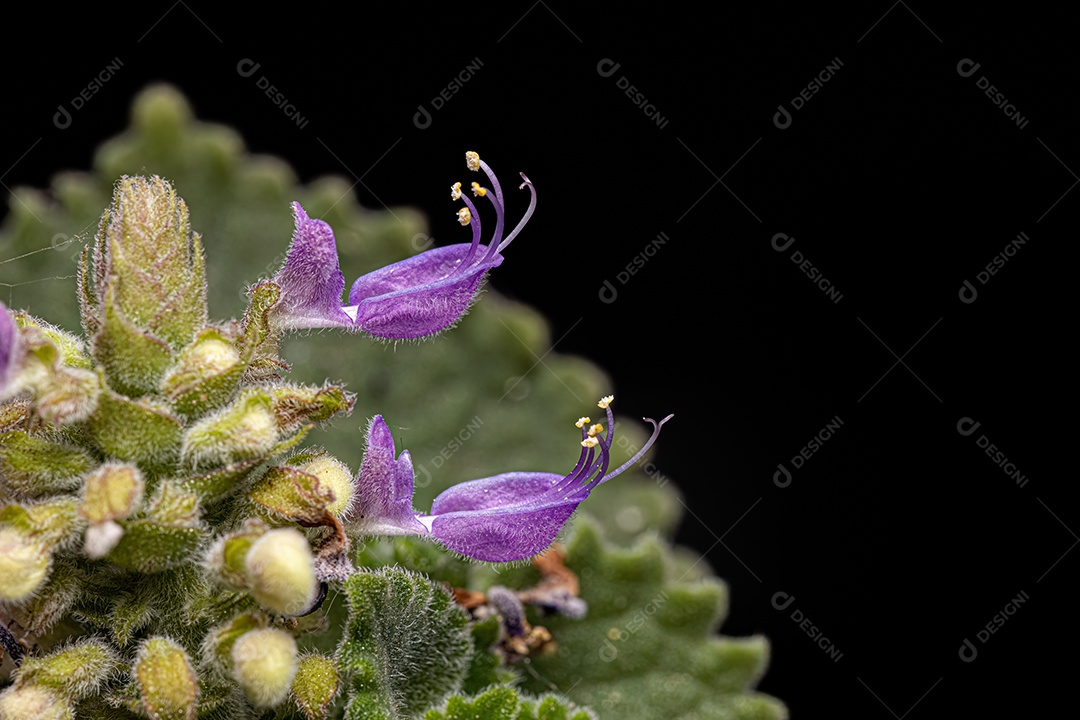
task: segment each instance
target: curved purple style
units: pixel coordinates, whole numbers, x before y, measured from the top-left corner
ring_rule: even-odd
[[[363,332],[382,339],[413,339],[434,335],[454,325],[463,316],[476,297],[489,270],[499,266],[505,260],[501,252],[514,240],[535,210],[536,196],[533,185],[523,173],[521,188],[530,188],[530,205],[517,227],[503,240],[504,206],[501,187],[493,171],[474,153],[466,153],[468,168],[485,172],[493,188],[489,190],[473,182],[473,195],[490,198],[496,212],[496,226],[491,244],[481,245],[481,223],[474,203],[460,193],[460,182],[453,187],[452,198],[467,205],[458,214],[461,225],[473,225],[472,243],[435,248],[359,277],[350,289],[348,306],[340,302],[345,279],[340,270],[333,231],[325,221],[309,218],[297,202],[293,206],[297,226],[286,260],[273,280],[282,288],[282,300],[275,312],[276,323],[282,330],[336,327]]]
[[[402,501],[412,490],[412,467],[406,451],[401,456],[408,464],[406,476],[402,459],[393,462],[393,442],[381,417],[375,418],[369,431],[369,443],[360,474],[354,512],[363,515],[358,525],[361,532],[380,532],[369,528],[387,528],[381,534],[425,534],[461,555],[488,562],[509,562],[526,559],[543,551],[552,544],[577,507],[595,487],[617,476],[637,462],[654,443],[669,415],[659,422],[648,418],[654,429],[648,441],[631,459],[612,472],[608,471],[613,430],[606,433],[601,425],[586,426],[589,420],[582,417],[582,452],[574,469],[567,475],[542,472],[511,472],[462,483],[448,489],[436,498],[430,515],[418,515]],[[599,403],[607,412],[608,428],[614,428],[614,418],[609,407],[610,397]],[[389,497],[390,484],[380,478],[395,476],[393,504],[379,498]],[[373,486],[366,490],[361,486],[370,482]]]

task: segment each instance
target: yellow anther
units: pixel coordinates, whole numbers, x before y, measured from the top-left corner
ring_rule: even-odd
[[[483,187],[477,182],[472,182],[471,186],[474,197],[481,197],[486,196],[487,189]]]
[[[602,409],[607,409],[611,403],[614,399],[614,395],[610,395],[602,398],[598,403],[598,407]]]
[[[471,221],[471,214],[470,210],[466,207],[459,210],[457,214],[458,218],[458,222],[463,226],[469,225]]]
[[[466,160],[468,169],[472,171],[479,171],[480,167],[480,158],[477,152],[469,151],[466,154]]]
[[[452,190],[451,195],[452,200],[456,200],[460,199],[461,195],[461,182],[456,182],[451,189]]]
[[[591,423],[591,418],[587,417],[580,417],[576,423],[577,428],[583,428],[585,424]]]
[[[595,437],[586,437],[581,443],[582,446],[588,448],[592,448],[599,444],[599,440]]]
[[[592,425],[588,431],[588,435],[591,437],[603,432],[604,428],[602,424],[599,423]]]

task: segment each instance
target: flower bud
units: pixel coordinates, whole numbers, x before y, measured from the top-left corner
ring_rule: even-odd
[[[304,535],[294,528],[279,528],[266,533],[253,542],[246,556],[245,561],[251,595],[263,606],[281,614],[290,615],[301,613],[314,603],[319,589],[314,567],[314,559],[308,542]]]
[[[217,329],[208,329],[201,332],[196,341],[183,352],[175,366],[169,370],[162,382],[161,390],[168,396],[179,411],[192,418],[199,417],[227,401],[236,388],[244,369],[244,364],[235,345],[228,341]]]
[[[355,482],[349,467],[332,456],[324,455],[297,466],[297,469],[314,476],[318,479],[320,485],[333,493],[335,499],[327,505],[326,509],[331,515],[340,518],[352,503],[355,487]]]
[[[68,703],[50,691],[38,685],[28,684],[7,688],[0,696],[0,720],[26,720],[30,718],[34,720],[73,720],[74,714]]]
[[[298,669],[292,684],[292,689],[297,702],[308,718],[317,718],[325,716],[327,708],[338,693],[340,686],[340,676],[333,659],[317,654],[303,656],[299,662]]]
[[[187,654],[179,644],[169,638],[155,637],[147,640],[139,652],[134,665],[132,674],[139,688],[143,707],[149,717],[173,720],[195,720],[199,686]]]
[[[144,482],[141,472],[135,465],[116,463],[109,463],[101,466],[86,478],[80,513],[89,523],[99,523],[111,520],[127,518],[138,506],[143,494]]]
[[[32,596],[44,582],[48,574],[51,558],[45,547],[17,529],[4,525],[0,530],[0,579],[0,601],[20,601]]]
[[[298,667],[296,642],[293,637],[283,630],[272,628],[265,628],[248,632],[235,641],[232,647],[233,676],[243,689],[250,702],[257,707],[264,708],[280,704],[287,696]]]

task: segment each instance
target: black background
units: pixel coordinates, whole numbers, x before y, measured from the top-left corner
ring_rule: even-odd
[[[561,3],[335,8],[303,3],[281,10],[190,2],[124,9],[31,7],[5,38],[4,186],[43,186],[58,169],[88,167],[96,145],[125,126],[129,101],[147,82],[164,79],[183,88],[200,118],[235,126],[254,150],[286,157],[305,181],[330,172],[352,177],[365,206],[408,204],[426,209],[439,242],[462,241],[445,201],[446,178],[461,175],[461,152],[477,148],[509,184],[524,169],[538,188],[539,212],[491,280],[497,290],[539,307],[552,321],[556,350],[591,357],[613,374],[622,412],[677,418],[666,429],[655,461],[683,488],[689,511],[679,539],[701,550],[732,589],[727,635],[768,634],[774,655],[761,686],[802,716],[933,717],[946,712],[1067,710],[1075,680],[1074,547],[1080,523],[1069,487],[1076,471],[1065,461],[1076,426],[1070,335],[1080,155],[1075,135],[1077,56],[1071,12],[1032,4],[993,13],[978,5],[867,4],[856,10],[762,4],[701,10],[671,2],[642,11]],[[123,64],[62,131],[53,115],[116,58]],[[837,416],[844,425],[780,488],[772,476]],[[482,64],[421,130],[413,116],[477,58]],[[1029,480],[1021,488],[976,445],[984,434]],[[1030,239],[985,285],[976,277],[1021,231]],[[308,122],[300,129],[255,84],[265,75]],[[835,303],[790,260],[797,249],[843,296]],[[977,87],[984,76],[1028,121],[1021,129]],[[837,59],[840,69],[797,111],[791,100]],[[1027,599],[985,643],[976,634],[1022,592]],[[669,240],[623,284],[618,277],[661,233]],[[791,617],[805,615],[841,654],[835,661]],[[619,87],[633,84],[662,118],[661,127]],[[781,103],[793,116],[786,130],[772,122]],[[965,416],[982,423],[971,437],[956,431]],[[959,300],[965,279],[979,290],[974,303]],[[796,239],[783,253],[770,243],[778,232]],[[965,638],[979,650],[971,663],[959,658]],[[605,279],[619,291],[614,303],[600,300]],[[261,66],[251,78],[236,69],[247,58]],[[980,64],[969,78],[956,69],[964,58]],[[512,192],[509,213],[516,218],[526,201]],[[772,601],[794,596],[783,611]]]

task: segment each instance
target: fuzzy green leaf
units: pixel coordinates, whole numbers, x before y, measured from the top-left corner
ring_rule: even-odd
[[[336,659],[346,675],[350,696],[345,718],[385,717],[393,719],[414,717],[460,687],[469,663],[472,647],[466,616],[445,589],[417,574],[395,568],[385,568],[377,571],[354,574],[346,580],[345,586],[351,615]]]
[[[443,709],[433,709],[425,713],[424,720],[595,720],[596,716],[590,711],[556,696],[547,695],[538,699],[520,694],[514,687],[494,686],[471,698],[455,695],[448,700]]]
[[[665,569],[672,564],[667,546],[656,538],[646,539],[630,550],[616,550],[602,544],[596,524],[581,518],[567,544],[565,564],[579,576],[582,598],[589,604],[588,616],[580,621],[553,616],[543,621],[558,643],[557,654],[532,659],[539,675],[564,690],[572,699],[626,720],[663,718],[720,717],[750,720],[787,718],[786,708],[776,700],[752,690],[767,665],[768,643],[760,636],[736,639],[713,635],[727,611],[726,586],[714,579],[693,583],[671,580]],[[526,677],[526,686],[538,691],[546,686]]]

